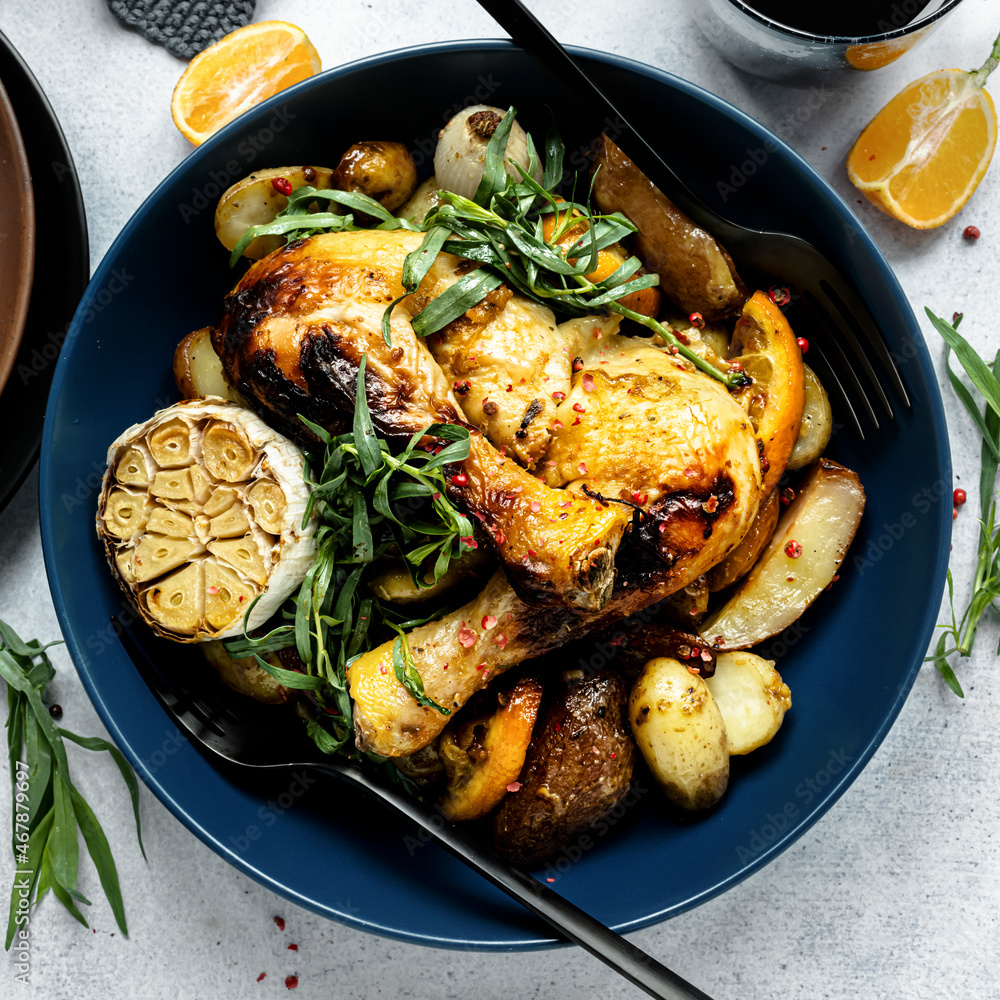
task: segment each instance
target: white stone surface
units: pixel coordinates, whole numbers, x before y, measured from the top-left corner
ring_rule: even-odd
[[[960,666],[968,697],[961,701],[947,692],[932,666],[923,670],[896,725],[862,776],[824,819],[775,862],[725,895],[666,923],[632,935],[633,940],[719,1000],[993,998],[1000,995],[997,903],[1000,899],[997,618],[980,633],[978,651]],[[234,998],[283,994],[285,975],[299,975],[298,996],[335,998],[635,997],[639,991],[575,948],[523,954],[468,954],[406,945],[359,933],[294,907],[233,869],[199,842],[143,787],[142,809],[148,865],[137,850],[127,801],[114,768],[105,760],[77,768],[78,782],[101,816],[120,868],[131,936],[120,936],[92,869],[84,865],[79,888],[96,903],[88,910],[93,932],[74,923],[51,897],[42,904],[33,921],[31,993],[46,998]],[[912,232],[858,202],[842,168],[846,152],[861,127],[904,83],[934,68],[979,64],[1000,27],[1000,0],[969,0],[935,36],[894,66],[833,89],[804,123],[795,117],[810,95],[749,79],[722,62],[689,22],[681,0],[634,0],[629,4],[533,0],[532,7],[564,41],[629,55],[678,73],[751,113],[798,149],[844,196],[887,255],[917,311],[926,303],[945,315],[961,308],[967,317],[963,331],[983,353],[996,351],[1000,326],[1000,179],[995,165],[961,219],[933,233]],[[48,93],[66,132],[82,180],[95,267],[121,227],[150,190],[190,149],[171,124],[168,101],[183,64],[117,24],[101,0],[4,0],[0,26],[22,53]],[[257,0],[257,17],[289,19],[304,26],[329,65],[412,43],[502,34],[472,1],[342,0],[332,3]],[[24,635],[53,639],[59,635],[41,561],[35,474],[0,517],[0,615]],[[941,343],[927,330],[952,430],[956,477],[974,499],[978,477],[978,440],[943,377]],[[69,728],[94,735],[104,731],[65,653],[57,650],[55,694]],[[976,507],[972,501],[955,524],[953,565],[959,598],[968,592],[976,533]],[[19,996],[10,957],[0,957],[0,996]],[[961,229],[972,222],[983,231],[978,244],[961,240]],[[10,811],[7,793],[0,795],[0,828],[8,829]],[[0,890],[7,884],[12,859],[0,855]],[[278,913],[288,922],[282,933],[271,920]]]

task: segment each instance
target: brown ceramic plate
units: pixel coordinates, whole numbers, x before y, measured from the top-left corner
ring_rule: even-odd
[[[12,498],[32,468],[39,451],[46,400],[63,339],[89,277],[89,245],[83,200],[73,158],[56,116],[39,83],[10,41],[0,32],[0,79],[15,113],[33,178],[46,193],[35,202],[35,233],[50,232],[59,234],[59,281],[34,282],[21,343],[9,377],[0,397],[0,428],[17,429],[0,435],[0,511]]]
[[[5,278],[0,284],[0,392],[4,386],[11,371],[23,333],[30,296],[33,272],[35,235],[34,210],[30,172],[24,146],[12,106],[1,83],[0,85],[0,170],[5,178],[5,197],[0,200],[0,272]]]

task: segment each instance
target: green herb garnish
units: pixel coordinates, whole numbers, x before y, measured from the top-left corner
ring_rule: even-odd
[[[394,455],[373,428],[364,387],[366,355],[359,367],[353,431],[334,437],[323,428],[302,418],[323,446],[307,455],[306,479],[313,486],[302,526],[315,511],[319,520],[316,559],[285,614],[286,622],[264,636],[228,641],[225,647],[234,658],[255,654],[261,667],[287,687],[310,690],[320,711],[310,726],[310,735],[326,753],[346,748],[353,735],[346,671],[349,662],[370,647],[369,635],[394,631],[398,636],[393,652],[393,668],[398,679],[418,703],[449,715],[449,710],[428,699],[402,632],[447,610],[441,606],[419,621],[403,621],[362,586],[365,571],[385,555],[404,560],[415,586],[426,589],[444,576],[453,560],[476,547],[471,522],[448,501],[444,466],[464,461],[469,455],[469,431],[462,426],[433,424],[412,436],[403,451]],[[262,659],[267,653],[293,646],[308,670],[305,674],[274,667]],[[430,452],[419,445],[426,437],[432,440]]]
[[[964,697],[963,689],[947,658],[957,652],[961,658],[971,655],[980,621],[991,606],[1000,608],[1000,530],[997,524],[996,480],[1000,453],[1000,351],[991,364],[985,362],[957,331],[963,315],[956,313],[951,325],[926,308],[927,315],[946,343],[946,369],[953,388],[979,430],[982,437],[980,487],[981,517],[977,561],[969,604],[960,620],[956,616],[954,605],[954,585],[950,568],[947,575],[951,622],[938,626],[944,630],[931,657],[949,687],[960,697]],[[982,412],[972,394],[951,367],[950,358],[952,350],[985,402]]]
[[[5,946],[9,950],[16,933],[27,926],[31,906],[38,903],[49,889],[81,924],[89,926],[76,904],[92,905],[77,889],[79,838],[81,832],[121,932],[128,934],[117,871],[107,839],[91,808],[71,780],[64,738],[90,751],[107,751],[117,764],[131,796],[139,845],[145,859],[140,826],[137,779],[119,749],[99,737],[82,737],[57,726],[45,706],[42,696],[56,673],[43,646],[36,640],[25,642],[8,626],[0,621],[0,674],[7,683],[8,718],[6,724],[13,807],[12,847],[16,866]]]

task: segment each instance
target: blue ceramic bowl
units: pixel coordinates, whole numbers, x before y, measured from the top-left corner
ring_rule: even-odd
[[[425,845],[386,815],[338,785],[250,787],[220,773],[181,738],[132,667],[108,624],[111,614],[129,614],[95,538],[94,514],[106,447],[123,429],[177,398],[170,371],[171,354],[182,334],[216,320],[233,276],[213,232],[214,201],[229,184],[256,168],[293,163],[331,164],[358,138],[407,140],[427,172],[436,131],[454,111],[473,101],[515,106],[536,136],[545,134],[548,102],[563,125],[571,160],[579,161],[590,137],[574,134],[560,93],[519,49],[502,42],[467,41],[401,51],[336,68],[271,99],[194,151],[147,199],[111,247],[80,304],[57,370],[45,424],[41,470],[41,513],[45,559],[60,622],[79,673],[106,726],[150,789],[202,840],[241,870],[299,904],[356,927],[412,941],[467,948],[527,948],[552,943],[545,927],[434,845]],[[627,931],[664,919],[716,895],[765,864],[816,822],[858,775],[890,728],[913,682],[932,633],[949,553],[951,469],[940,396],[912,311],[886,262],[844,203],[802,159],[740,111],[682,80],[619,57],[580,51],[587,69],[634,114],[654,122],[688,151],[697,136],[698,157],[685,154],[675,164],[704,197],[745,224],[784,227],[818,244],[858,283],[900,360],[915,407],[864,447],[845,430],[831,443],[830,455],[859,471],[868,493],[868,510],[839,582],[784,640],[779,665],[793,692],[795,706],[772,745],[734,762],[731,787],[719,808],[704,818],[680,823],[651,791],[592,838],[593,848],[561,857],[545,874],[560,892],[611,926]],[[749,155],[759,164],[734,194],[720,186]]]

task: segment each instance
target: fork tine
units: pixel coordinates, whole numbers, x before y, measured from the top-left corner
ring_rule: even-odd
[[[849,396],[840,380],[820,346],[816,345],[813,349],[817,351],[822,361],[822,366],[814,365],[815,369],[820,367],[821,381],[830,394],[836,398],[836,408],[845,413],[849,418],[849,422],[853,427],[859,438],[863,442],[867,440],[862,424]]]
[[[821,328],[826,335],[813,340],[811,347],[817,351],[824,364],[826,377],[823,381],[831,387],[839,398],[861,439],[865,441],[865,434],[859,414],[859,408],[876,430],[880,430],[879,420],[854,369],[839,343],[833,326],[822,308],[810,293],[804,292],[797,302],[805,315],[810,317],[812,326]],[[848,384],[853,391],[848,392]]]
[[[847,323],[841,327],[857,359],[869,376],[890,419],[896,419],[893,410],[872,367],[868,350],[862,347],[855,335],[855,329],[860,332],[869,348],[874,351],[895,390],[907,408],[911,408],[911,402],[895,361],[869,310],[848,282],[835,275],[831,275],[820,279],[820,287]]]

